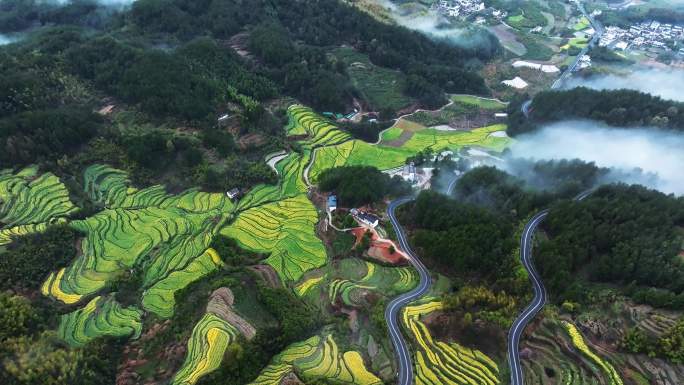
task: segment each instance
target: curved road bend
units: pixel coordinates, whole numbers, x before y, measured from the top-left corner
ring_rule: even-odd
[[[524,385],[522,366],[520,362],[519,345],[522,334],[527,326],[543,307],[547,299],[547,293],[542,281],[532,262],[532,239],[535,232],[539,225],[549,214],[549,210],[547,209],[536,214],[525,226],[521,239],[521,248],[520,253],[521,261],[527,271],[533,286],[534,296],[532,301],[517,318],[514,322],[509,332],[508,339],[508,358],[511,375],[511,385]],[[591,189],[581,193],[574,198],[575,201],[582,201],[595,190]]]
[[[531,260],[532,244],[532,239],[535,232],[540,223],[546,218],[549,212],[548,210],[543,210],[534,216],[525,226],[521,239],[521,261],[528,273],[533,286],[534,296],[532,301],[517,318],[514,322],[509,332],[508,339],[508,357],[511,374],[511,385],[523,385],[523,374],[520,362],[519,345],[521,336],[525,328],[529,323],[543,307],[547,298],[546,290]]]
[[[396,219],[395,214],[396,208],[413,200],[413,197],[404,197],[391,202],[387,211],[401,247],[404,252],[410,257],[409,261],[414,268],[419,272],[420,282],[416,288],[395,298],[390,302],[385,311],[385,318],[398,361],[399,368],[398,377],[398,385],[413,385],[414,379],[411,355],[406,342],[401,333],[401,329],[399,325],[399,311],[409,303],[421,297],[428,292],[431,286],[431,279],[427,269],[413,252],[408,243],[403,229]]]
[[[448,185],[446,194],[449,196],[451,196],[452,195],[455,188],[457,181],[458,183],[459,178],[457,175]]]

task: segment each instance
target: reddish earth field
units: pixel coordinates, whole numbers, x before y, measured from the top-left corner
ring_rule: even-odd
[[[356,245],[360,242],[366,231],[371,231],[372,236],[371,239],[371,245],[368,251],[368,255],[371,257],[386,263],[397,264],[405,262],[406,258],[404,254],[400,249],[393,241],[385,239],[380,239],[376,231],[362,227],[351,229],[352,234],[356,237]],[[395,252],[390,254],[390,246],[394,246]]]

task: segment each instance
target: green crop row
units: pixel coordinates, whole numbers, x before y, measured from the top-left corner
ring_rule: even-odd
[[[224,235],[236,239],[240,246],[247,250],[259,253],[271,254],[265,261],[276,270],[283,281],[298,281],[306,271],[323,266],[327,260],[326,251],[321,241],[315,235],[315,225],[318,221],[318,213],[313,205],[303,193],[294,197],[266,204],[241,212],[235,221],[220,232]]]
[[[176,292],[184,288],[197,279],[217,270],[223,265],[221,258],[214,249],[210,248],[188,264],[185,268],[171,272],[170,274],[155,283],[143,293],[142,304],[145,309],[154,313],[163,318],[169,318],[173,315],[173,311],[175,306],[175,300],[174,296]]]
[[[341,143],[351,139],[350,135],[340,130],[334,125],[314,112],[312,109],[299,105],[294,105],[289,107],[288,112],[290,119],[290,123],[288,130],[288,135],[301,135],[306,134],[310,137],[304,143],[312,147],[317,147]]]
[[[104,204],[106,209],[84,220],[73,221],[70,225],[85,234],[80,246],[81,252],[67,268],[52,273],[42,286],[43,293],[67,304],[79,303],[86,297],[100,292],[129,269],[140,268],[143,273],[142,285],[145,290],[142,301],[145,309],[165,318],[173,314],[173,293],[217,268],[218,257],[207,252],[213,236],[231,217],[234,207],[230,201],[221,194],[210,194],[191,190],[179,195],[168,194],[159,186],[139,190],[129,187],[130,183],[125,173],[105,166],[92,166],[85,171],[85,191],[95,200]]]
[[[68,190],[55,175],[48,173],[38,176],[38,171],[36,167],[28,167],[13,175],[10,171],[0,171],[0,245],[9,243],[12,236],[22,235],[34,232],[44,231],[49,223],[62,222],[70,215],[79,210],[70,200]]]
[[[91,300],[86,306],[71,313],[62,316],[59,324],[58,333],[61,338],[72,346],[82,346],[95,339],[104,336],[124,337],[132,336],[136,338],[141,334],[142,328],[141,318],[142,311],[134,307],[122,308],[111,295],[106,297],[98,296]]]
[[[465,147],[478,147],[491,149],[498,152],[502,151],[511,143],[508,137],[500,135],[492,135],[497,132],[505,132],[505,125],[494,125],[467,131],[443,131],[428,128],[412,133],[411,137],[399,147],[394,147],[382,144],[374,145],[358,140],[350,140],[338,145],[324,147],[316,150],[316,155],[310,173],[310,179],[315,182],[320,173],[329,168],[344,166],[372,166],[382,170],[392,169],[403,165],[406,159],[417,154],[418,152],[430,149],[434,151],[448,150],[458,150]]]
[[[92,199],[103,204],[108,208],[133,208],[156,207],[163,209],[174,208],[193,213],[204,213],[217,210],[228,212],[233,211],[232,202],[223,194],[201,192],[195,189],[188,190],[178,195],[172,195],[167,193],[162,185],[156,185],[140,190],[132,187],[127,175],[124,171],[118,170],[105,165],[95,165],[88,168],[84,173],[84,182],[85,190]]]
[[[341,260],[339,266],[339,270],[345,278],[340,278],[332,280],[328,286],[328,296],[333,305],[339,296],[344,304],[351,306],[364,306],[361,295],[364,291],[372,291],[385,296],[392,296],[398,293],[409,291],[417,284],[418,279],[414,270],[407,267],[387,267],[375,264],[367,261],[363,262],[357,259],[349,259]],[[359,276],[354,273],[362,269],[360,268],[365,268],[365,276]]]
[[[335,384],[375,385],[383,383],[375,375],[368,371],[361,355],[355,351],[340,352],[331,334],[323,337],[315,336],[305,341],[291,345],[273,359],[270,365],[262,371],[258,378],[249,385],[275,385],[280,384],[282,379],[291,372],[295,373],[306,382],[321,380]]]
[[[185,361],[171,382],[172,385],[194,385],[203,376],[217,369],[220,365],[223,359],[225,351],[229,344],[236,341],[238,333],[234,327],[224,320],[211,313],[207,313],[195,326],[188,342],[188,350]]]
[[[561,322],[570,336],[575,347],[582,352],[582,354],[599,366],[609,378],[610,383],[613,385],[622,385],[623,381],[616,370],[609,362],[605,361],[595,354],[591,350],[587,345],[578,329],[571,323],[565,321]]]
[[[437,300],[423,304],[405,307],[403,314],[403,322],[404,326],[416,340],[417,346],[415,355],[416,385],[448,384],[465,385],[494,385],[500,383],[498,376],[499,372],[496,363],[480,351],[467,348],[455,343],[448,344],[433,339],[427,327],[420,320],[421,316],[443,308],[443,304]]]

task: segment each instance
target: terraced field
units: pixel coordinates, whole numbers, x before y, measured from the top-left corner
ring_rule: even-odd
[[[355,140],[346,142],[340,145],[325,147],[317,151],[316,158],[310,173],[311,180],[315,181],[317,177],[323,170],[333,167],[359,165],[370,165],[383,170],[394,168],[403,165],[406,159],[428,148],[437,151],[448,149],[457,150],[467,146],[474,146],[487,148],[497,151],[502,151],[509,143],[511,139],[491,135],[492,133],[506,130],[504,125],[495,125],[468,131],[443,131],[428,128],[411,134],[410,138],[399,147],[388,146],[388,141],[395,139],[403,134],[396,131],[390,131],[386,132],[380,145],[375,146],[362,141]]]
[[[489,135],[502,127],[489,127],[467,132],[449,133],[420,128],[401,146],[373,145],[354,139],[306,107],[291,106],[288,135],[300,136],[300,151],[291,153],[273,165],[281,177],[279,184],[256,186],[236,204],[220,193],[206,193],[193,189],[177,194],[169,194],[163,186],[134,188],[125,172],[103,165],[90,166],[84,173],[84,191],[100,210],[88,218],[70,221],[69,225],[83,235],[79,242],[78,253],[69,265],[50,274],[41,286],[42,293],[55,300],[78,308],[62,316],[58,333],[70,345],[82,346],[99,337],[137,337],[141,334],[143,315],[147,312],[166,320],[174,314],[176,292],[224,266],[221,258],[209,245],[218,233],[234,238],[243,249],[266,255],[265,262],[275,269],[283,281],[302,297],[316,288],[329,289],[331,302],[341,298],[346,305],[356,305],[365,289],[385,296],[405,291],[415,286],[417,277],[410,268],[391,268],[356,260],[344,261],[340,270],[327,269],[300,282],[304,274],[328,264],[327,251],[315,231],[320,215],[307,195],[310,182],[325,169],[344,164],[362,164],[387,169],[404,164],[405,159],[426,148],[439,149],[476,145],[496,149],[505,147],[505,140]],[[0,245],[10,242],[11,236],[41,231],[52,223],[65,223],[78,209],[69,199],[69,192],[56,176],[48,173],[39,176],[36,168],[27,168],[15,174],[3,170],[0,175]],[[291,372],[307,381],[322,379],[333,383],[369,385],[380,384],[380,380],[366,369],[363,357],[356,351],[341,352],[332,336],[328,334],[293,345],[276,357],[255,383],[275,383]],[[208,311],[192,330],[185,362],[172,380],[173,384],[191,385],[220,365],[226,348],[241,334],[250,339],[256,330],[227,306],[216,312]],[[109,293],[117,282],[128,280],[131,274],[139,275],[141,292],[138,306],[122,307],[115,299],[114,293]],[[449,351],[444,358],[465,360],[471,353],[466,349],[459,351],[451,345],[429,347]],[[360,273],[342,276],[336,273],[352,271]],[[402,128],[391,135],[405,135]]]
[[[58,333],[61,338],[72,346],[82,346],[97,338],[105,336],[138,338],[142,331],[142,311],[134,307],[122,308],[120,304],[116,302],[113,296],[104,297],[98,296],[94,298],[84,307],[61,317]]]
[[[218,256],[206,253],[213,236],[231,217],[234,208],[232,203],[221,194],[211,194],[191,190],[179,195],[168,195],[160,185],[140,190],[132,189],[125,173],[105,166],[92,166],[85,173],[85,189],[93,200],[102,204],[106,209],[89,218],[71,222],[71,226],[85,234],[80,246],[82,252],[68,267],[52,273],[42,286],[43,294],[67,304],[79,303],[87,297],[100,292],[129,269],[140,268],[143,272],[142,284],[145,291],[142,301],[144,309],[155,313],[161,317],[169,317],[173,312],[173,302],[168,300],[178,290],[207,274],[218,266]]]
[[[250,251],[271,254],[265,261],[276,270],[283,281],[297,281],[307,271],[324,265],[327,260],[326,250],[321,241],[316,236],[314,229],[315,225],[318,221],[318,213],[313,205],[303,193],[293,197],[259,206],[242,212],[233,223],[223,229],[221,233],[237,240],[240,246]]]
[[[295,291],[299,296],[303,296],[310,292],[313,288],[317,286],[326,279],[326,275],[322,275],[324,276],[310,278],[305,280],[299,284],[295,287]]]
[[[655,338],[661,336],[671,327],[676,324],[677,314],[632,303],[605,293],[598,303],[576,315],[573,322],[579,345],[574,342],[567,324],[552,312],[548,312],[539,322],[530,327],[530,331],[522,341],[521,349],[530,355],[522,359],[525,385],[592,385],[597,384],[610,385],[618,383],[641,385],[653,384],[658,385],[678,385],[684,373],[684,367],[679,364],[641,354],[629,354],[619,347],[619,343],[625,335],[626,331],[636,328]]]
[[[197,280],[197,277],[202,277],[219,269],[223,264],[222,260],[214,249],[209,248],[198,257],[190,262],[185,268],[171,272],[169,275],[158,281],[148,289],[144,293],[142,300],[143,307],[159,315],[163,318],[168,318],[172,316],[175,305],[175,293],[182,288]]]
[[[182,366],[171,382],[174,385],[193,385],[203,376],[217,369],[222,362],[225,351],[229,344],[237,340],[238,333],[234,327],[224,320],[211,313],[207,313],[196,325],[188,342],[188,352],[185,360]]]
[[[291,345],[273,359],[270,365],[264,369],[250,385],[277,385],[292,372],[307,383],[317,380],[324,380],[328,383],[337,384],[373,385],[382,384],[381,380],[368,371],[361,355],[355,351],[340,352],[337,344],[331,335],[315,336],[305,341]]]
[[[576,384],[580,385],[587,384],[594,384],[599,380],[592,369],[572,359],[571,353],[565,348],[571,345],[568,340],[568,345],[563,341],[557,338],[566,334],[558,323],[545,320],[540,327],[536,328],[523,342],[523,349],[529,349],[534,352],[534,360],[522,359],[524,379],[526,384],[547,384],[551,383],[562,384]]]
[[[439,300],[417,305],[409,306],[404,309],[402,317],[404,327],[416,341],[415,362],[416,385],[450,384],[487,385],[499,384],[499,371],[496,363],[480,351],[467,348],[455,343],[445,343],[433,339],[425,325],[420,320],[421,316],[443,308],[443,304]]]
[[[585,356],[600,368],[608,378],[610,384],[615,385],[622,385],[623,383],[621,377],[612,365],[608,362],[602,359],[591,350],[586,344],[582,335],[576,327],[571,323],[563,321],[563,325],[570,336],[575,347]]]
[[[340,261],[338,278],[333,279],[328,286],[328,295],[331,303],[335,304],[338,298],[347,306],[362,307],[369,305],[363,299],[366,292],[373,292],[379,295],[390,297],[410,290],[418,284],[418,275],[411,267],[386,267],[366,261],[350,258]],[[354,272],[365,271],[365,275],[360,276]]]
[[[69,194],[63,183],[54,175],[50,173],[46,173],[39,176],[37,167],[28,167],[14,174],[7,170],[0,171],[0,245],[11,243],[11,237],[44,231],[50,223],[65,222],[66,218],[79,209],[69,200]]]
[[[485,98],[469,95],[453,95],[450,99],[456,103],[460,103],[469,105],[473,105],[483,109],[492,110],[504,110],[508,104],[506,104],[497,100]]]
[[[456,150],[468,146],[476,146],[501,151],[508,145],[510,139],[492,134],[506,129],[505,125],[496,125],[475,129],[471,131],[444,131],[421,128],[409,131],[409,139],[399,146],[393,146],[390,142],[401,137],[407,131],[398,126],[384,132],[380,145],[375,145],[362,141],[353,139],[347,134],[341,131],[328,121],[317,115],[307,107],[293,106],[289,108],[290,120],[287,129],[288,135],[308,135],[309,139],[299,142],[307,149],[315,151],[308,177],[313,183],[324,169],[347,165],[368,165],[384,170],[393,168],[403,165],[406,159],[428,148],[437,151],[447,149]],[[469,98],[461,96],[465,103],[482,103],[479,98]],[[306,162],[310,159],[302,159],[299,163]]]

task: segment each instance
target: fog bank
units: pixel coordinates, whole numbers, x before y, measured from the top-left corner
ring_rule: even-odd
[[[567,88],[582,86],[595,89],[632,89],[647,93],[664,98],[684,102],[684,70],[674,68],[668,69],[640,68],[624,76],[611,74],[607,75],[597,75],[586,77],[573,77],[567,80],[566,85]]]
[[[124,6],[129,5],[137,0],[91,0],[94,2],[101,5],[108,6],[120,7]],[[74,2],[71,0],[46,0],[42,3],[53,4],[55,3],[63,5]]]
[[[2,34],[0,34],[0,46],[1,46],[13,43],[19,41],[20,39],[18,36]]]
[[[401,7],[389,0],[379,0],[378,3],[388,9],[391,16],[396,23],[406,28],[420,32],[433,39],[442,40],[459,47],[468,48],[480,48],[492,51],[492,42],[487,38],[488,32],[480,28],[458,28],[453,26],[447,18],[433,11],[426,11],[419,14],[408,14]]]
[[[549,160],[554,159],[579,159],[590,162],[594,162],[601,167],[614,168],[606,181],[621,181],[627,183],[639,183],[666,193],[684,194],[684,134],[650,128],[629,129],[625,128],[614,128],[590,121],[566,121],[549,125],[533,133],[520,136],[511,148],[511,157]],[[633,172],[636,168],[644,172]]]

